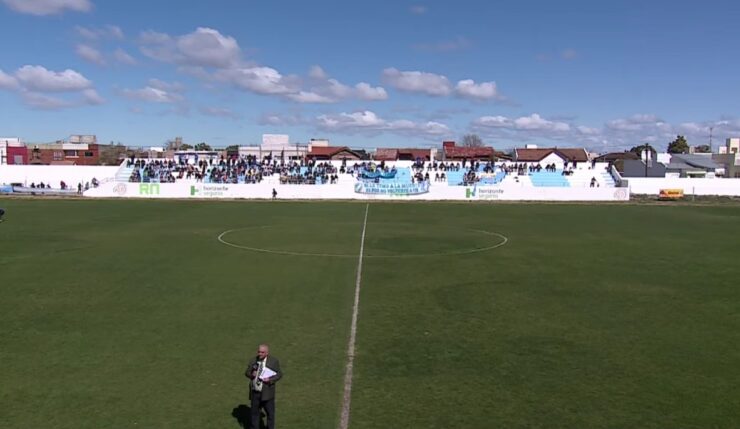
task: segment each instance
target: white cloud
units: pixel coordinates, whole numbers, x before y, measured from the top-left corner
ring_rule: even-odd
[[[447,77],[442,75],[432,73],[417,71],[401,71],[395,68],[386,68],[383,72],[383,80],[393,87],[401,91],[413,93],[419,93],[431,96],[447,96],[453,94],[453,88],[451,83]],[[496,83],[492,81],[477,83],[471,79],[465,79],[457,82],[454,88],[454,93],[461,97],[477,100],[504,99],[498,92]]]
[[[118,63],[128,65],[133,65],[137,64],[137,60],[122,49],[118,48],[113,54],[113,57]]]
[[[321,115],[316,118],[318,128],[325,131],[340,132],[351,134],[359,133],[372,134],[379,134],[384,132],[409,136],[420,136],[430,138],[438,138],[442,136],[450,135],[451,131],[447,125],[437,122],[416,122],[404,119],[389,121],[382,118],[372,111],[365,110],[351,113],[341,113],[337,115]]]
[[[385,89],[381,87],[372,87],[369,83],[361,82],[355,85],[356,94],[359,99],[371,101],[377,101],[384,100],[388,99],[388,95]]]
[[[46,92],[68,92],[81,91],[89,88],[93,85],[89,80],[79,73],[73,70],[69,69],[59,72],[50,71],[41,66],[34,66],[26,65],[16,71],[16,78],[24,87],[31,91]]]
[[[506,139],[516,141],[525,141],[533,139],[559,141],[561,146],[584,146],[596,151],[613,151],[625,150],[648,141],[660,150],[665,150],[668,143],[678,134],[685,135],[691,145],[704,144],[708,139],[709,127],[714,127],[714,135],[720,140],[740,133],[740,120],[696,122],[686,122],[674,125],[667,122],[654,115],[642,114],[607,121],[601,128],[585,126],[559,120],[548,120],[537,114],[515,118],[510,118],[503,116],[482,116],[471,123],[471,130],[489,138]]]
[[[83,98],[86,104],[93,105],[97,105],[104,104],[105,100],[98,94],[96,90],[92,89],[87,89],[82,92]]]
[[[581,134],[587,136],[591,136],[598,135],[600,134],[600,130],[596,128],[589,127],[580,125],[582,126],[576,126],[576,130]]]
[[[331,98],[318,94],[314,92],[306,91],[299,91],[298,93],[294,93],[286,95],[290,100],[301,103],[332,103],[336,101]]]
[[[304,94],[298,94],[287,97],[295,101],[309,103],[332,103],[351,98],[357,98],[362,100],[371,101],[386,100],[388,96],[384,88],[380,87],[373,87],[364,81],[357,84],[353,88],[331,77],[319,66],[315,65],[309,69],[310,87],[308,90],[300,91]]]
[[[57,96],[52,96],[38,92],[28,91],[22,91],[20,95],[24,103],[31,108],[41,110],[58,110],[68,108],[90,105],[100,105],[106,101],[93,89],[88,89],[81,92],[81,97],[70,99]]]
[[[570,125],[564,122],[550,121],[543,118],[538,114],[535,113],[529,116],[517,118],[513,121],[515,128],[526,130],[534,130],[554,132],[565,132],[570,131]]]
[[[84,27],[79,25],[74,28],[77,34],[83,38],[93,41],[106,38],[108,39],[123,40],[125,36],[121,28],[114,25],[107,25],[103,27]]]
[[[124,34],[121,28],[117,26],[113,25],[108,25],[105,27],[108,31],[108,34],[115,39],[122,40],[125,38]]]
[[[95,30],[80,26],[75,26],[75,30],[81,37],[92,40],[96,40],[99,38],[99,34]]]
[[[418,71],[400,71],[395,68],[387,68],[383,70],[383,78],[385,82],[397,89],[404,92],[421,93],[433,96],[448,96],[452,91],[451,85],[446,76],[436,74]]]
[[[274,68],[263,66],[231,68],[216,70],[210,77],[217,81],[230,84],[240,89],[263,95],[275,95],[294,102],[308,104],[323,104],[334,103],[354,97],[363,100],[382,100],[387,99],[387,94],[382,87],[373,87],[363,82],[351,87],[329,76],[325,71],[318,66],[313,66],[309,71],[309,81],[307,85],[298,76],[285,76]]]
[[[80,44],[76,46],[76,52],[78,56],[86,61],[99,65],[105,65],[106,63],[102,53],[93,47],[88,45]]]
[[[538,114],[516,118],[511,118],[504,116],[484,116],[472,121],[469,131],[479,133],[482,137],[513,141],[527,141],[535,139],[543,141],[543,145],[556,145],[562,147],[574,146],[587,148],[598,152],[627,150],[632,147],[649,142],[660,151],[666,150],[668,143],[680,135],[685,135],[690,145],[708,144],[709,136],[709,128],[713,127],[714,145],[716,151],[717,144],[727,138],[740,135],[740,118],[698,122],[687,122],[672,124],[652,114],[639,114],[607,121],[600,128],[576,124],[571,120],[546,119]]]
[[[234,38],[221,35],[217,30],[200,27],[193,33],[180,37],[177,41],[177,47],[190,64],[218,67],[228,66],[237,62],[241,52],[237,42]]]
[[[58,14],[67,10],[79,12],[89,12],[92,8],[92,4],[90,0],[2,0],[3,3],[16,12],[40,16]]]
[[[148,86],[154,88],[165,91],[174,92],[180,92],[185,89],[183,85],[178,82],[174,82],[170,83],[154,78],[148,80]]]
[[[275,69],[268,67],[251,67],[247,68],[236,68],[219,70],[213,75],[217,80],[232,84],[238,88],[264,95],[280,95],[295,94],[300,91],[293,86],[289,79],[287,79]]]
[[[238,119],[240,117],[229,109],[225,108],[214,107],[208,106],[204,106],[198,109],[202,114],[207,116],[222,117],[234,119]]]
[[[654,115],[637,114],[639,115],[634,115],[628,118],[623,118],[612,120],[607,122],[607,127],[614,130],[621,131],[638,131],[653,127],[657,124],[661,124],[665,123]]]
[[[32,108],[40,110],[57,110],[70,107],[73,107],[72,103],[62,98],[50,96],[45,94],[33,92],[24,92],[20,95],[26,105]]]
[[[174,38],[166,34],[151,31],[143,32],[139,38],[141,53],[153,59],[165,62],[173,62],[184,65],[223,68],[237,65],[241,56],[241,50],[237,42],[234,38],[222,35],[219,31],[209,28],[199,27],[194,32]]]
[[[300,113],[293,113],[289,114],[281,113],[265,113],[261,115],[258,121],[260,125],[283,126],[293,126],[306,124],[307,122]]]
[[[487,138],[502,140],[526,141],[534,139],[560,141],[559,145],[571,145],[596,141],[598,136],[593,134],[593,130],[586,127],[575,128],[575,126],[563,121],[547,119],[536,113],[530,115],[510,118],[500,115],[482,116],[472,122],[471,130]]]
[[[321,66],[315,65],[309,69],[309,76],[314,79],[316,79],[323,80],[328,79],[328,76]]]
[[[428,12],[428,8],[422,5],[414,5],[409,8],[410,13],[417,15],[422,15]]]
[[[0,68],[0,89],[14,90],[18,88],[18,83],[15,77],[7,74]]]
[[[148,86],[138,89],[125,89],[121,91],[121,94],[129,99],[147,102],[158,103],[176,103],[183,101],[183,97],[179,94]]]
[[[566,61],[575,59],[579,56],[578,55],[577,51],[571,48],[569,48],[561,52],[561,58]]]
[[[474,125],[481,128],[493,128],[508,129],[514,131],[520,131],[554,133],[561,133],[570,131],[571,127],[568,123],[548,120],[543,118],[535,112],[533,115],[516,118],[509,118],[502,116],[487,116],[481,117],[474,121]]]
[[[484,127],[501,128],[508,128],[513,126],[513,120],[503,116],[497,115],[499,116],[484,116],[477,119],[473,124]]]
[[[691,134],[709,133],[709,126],[702,124],[694,122],[689,122],[685,123],[682,123],[677,126],[677,129],[684,133]]]
[[[53,110],[90,105],[102,105],[105,101],[92,86],[92,83],[79,73],[70,69],[60,72],[50,71],[43,67],[26,65],[15,71],[14,76],[0,70],[0,89],[6,89],[17,93],[24,104],[34,109]],[[48,95],[52,92],[56,95]]]
[[[470,79],[466,79],[458,82],[455,89],[458,95],[467,98],[479,100],[487,100],[497,98],[499,97],[496,82],[483,82],[479,84],[475,83],[475,81]]]

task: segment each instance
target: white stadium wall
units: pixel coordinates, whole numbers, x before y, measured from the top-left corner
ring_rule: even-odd
[[[0,165],[0,184],[20,183],[26,186],[40,183],[49,184],[54,188],[59,188],[61,180],[71,187],[76,187],[78,183],[84,184],[91,181],[94,178],[102,182],[106,179],[112,180],[119,166],[65,166],[29,165]]]
[[[520,184],[507,183],[490,186],[464,187],[432,182],[427,192],[414,195],[393,195],[398,190],[390,189],[386,190],[370,189],[371,194],[355,192],[355,182],[348,176],[342,176],[338,185],[279,185],[270,180],[257,184],[240,185],[226,184],[207,184],[183,181],[172,184],[147,184],[116,182],[112,180],[120,167],[114,166],[49,166],[1,165],[0,170],[0,184],[20,183],[26,185],[42,182],[56,188],[63,179],[70,187],[76,187],[78,183],[85,183],[97,178],[101,183],[101,187],[84,192],[86,196],[95,197],[180,198],[210,198],[269,199],[274,187],[280,199],[438,200],[565,201],[627,201],[630,194],[658,195],[661,189],[682,189],[686,195],[713,195],[740,196],[740,179],[656,178],[627,178],[628,188],[602,187],[598,188],[534,187],[526,181]],[[408,166],[412,162],[397,162],[398,167]]]
[[[685,195],[730,196],[740,196],[740,179],[694,178],[624,178],[627,182],[631,194],[635,194],[658,195],[661,189],[682,189]]]

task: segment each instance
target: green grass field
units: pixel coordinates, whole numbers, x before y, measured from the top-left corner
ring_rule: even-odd
[[[740,221],[740,206],[722,206],[405,204],[370,203],[365,241],[350,428],[740,428]],[[286,374],[278,386],[277,427],[333,429],[338,423],[365,203],[311,203],[43,200],[0,199],[7,220],[0,224],[0,428],[240,428],[231,411],[248,401],[244,368],[259,342],[269,341]],[[302,256],[260,252],[236,247],[336,256]]]

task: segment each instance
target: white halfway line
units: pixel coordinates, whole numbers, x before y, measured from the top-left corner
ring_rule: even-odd
[[[353,375],[353,365],[355,354],[355,348],[359,302],[361,283],[362,266],[364,250],[364,245],[369,206],[367,203],[364,217],[357,271],[354,300],[349,342],[347,352],[348,358],[345,371],[344,384],[344,388],[339,429],[347,429],[349,425],[351,395]]]

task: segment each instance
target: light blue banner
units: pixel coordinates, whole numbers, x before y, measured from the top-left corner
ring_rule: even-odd
[[[355,192],[363,194],[390,195],[397,195],[401,196],[408,195],[414,195],[423,194],[429,192],[429,182],[413,183],[382,183],[364,182],[360,181],[355,183]]]

